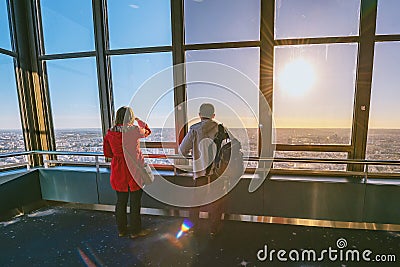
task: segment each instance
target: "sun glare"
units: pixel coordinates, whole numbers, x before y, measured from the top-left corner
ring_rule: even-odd
[[[314,83],[316,79],[315,73],[312,65],[307,61],[302,58],[290,62],[285,66],[281,73],[279,77],[279,83],[282,89],[286,92],[291,95],[301,95],[311,88]]]

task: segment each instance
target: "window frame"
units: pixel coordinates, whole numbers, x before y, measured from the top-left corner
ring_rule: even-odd
[[[376,42],[400,41],[400,34],[379,35],[375,33],[376,25],[378,0],[360,0],[360,28],[357,36],[348,36],[312,38],[274,39],[274,33],[269,29],[274,29],[275,0],[261,0],[260,31],[260,41],[248,41],[217,43],[185,44],[184,27],[184,0],[171,0],[171,22],[172,46],[167,46],[117,49],[109,50],[107,14],[107,0],[92,0],[95,40],[95,51],[49,55],[45,55],[43,49],[43,32],[41,24],[41,17],[38,11],[40,7],[40,0],[34,0],[33,5],[26,4],[32,13],[36,23],[30,33],[36,38],[29,40],[37,46],[37,58],[42,90],[48,90],[48,85],[46,79],[46,70],[43,64],[43,60],[86,57],[96,57],[103,135],[111,125],[115,110],[112,98],[112,80],[110,68],[110,56],[162,52],[172,52],[173,65],[185,63],[185,51],[194,50],[254,47],[260,49],[260,77],[259,82],[260,96],[265,98],[271,108],[273,101],[273,62],[275,46],[287,46],[308,44],[358,43],[358,59],[356,69],[356,85],[354,98],[351,143],[347,145],[299,145],[277,144],[276,151],[342,152],[348,153],[348,159],[365,159],[368,128],[374,49]],[[174,107],[179,107],[180,112],[175,114],[176,142],[147,142],[143,145],[149,148],[159,148],[164,147],[177,149],[187,131],[187,124],[186,89],[184,85],[186,75],[184,70],[174,70],[173,76],[174,86]],[[13,35],[12,39],[14,51],[0,49],[0,53],[9,55],[17,58],[19,54],[18,47],[14,45],[15,39],[14,33],[15,19],[12,18]],[[49,140],[54,140],[54,131],[51,119],[51,108],[47,115],[49,119],[49,131],[45,133]],[[259,149],[258,153],[261,157],[268,154],[271,144],[263,144]],[[360,170],[361,165],[353,164],[348,164],[347,172]],[[272,121],[267,118],[262,118],[260,124],[272,125]],[[267,137],[272,136],[272,132],[264,132]],[[51,103],[47,100],[46,106],[51,107]],[[27,135],[28,139],[34,138]],[[6,1],[10,6],[10,0]]]

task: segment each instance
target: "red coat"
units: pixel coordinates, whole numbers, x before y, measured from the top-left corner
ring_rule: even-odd
[[[103,149],[105,157],[112,158],[111,165],[111,169],[110,182],[113,189],[122,192],[128,192],[128,185],[130,190],[131,191],[135,191],[141,188],[135,181],[141,182],[141,175],[137,168],[137,164],[143,167],[144,161],[140,146],[140,139],[150,135],[151,131],[145,122],[137,120],[139,126],[132,126],[124,127],[118,125],[108,130],[103,143]],[[125,158],[128,152],[130,156],[129,155],[128,162]]]

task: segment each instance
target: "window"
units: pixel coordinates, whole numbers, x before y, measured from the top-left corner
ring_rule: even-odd
[[[186,44],[207,43],[227,42],[238,41],[252,41],[260,39],[260,0],[215,0],[211,1],[197,0],[185,0],[184,4],[185,10],[185,24]]]
[[[339,164],[319,163],[297,162],[273,162],[273,168],[278,169],[291,169],[312,170],[335,171],[346,171],[346,164]],[[303,158],[324,159],[346,159],[348,155],[344,152],[321,152],[299,151],[276,151],[274,154],[275,157],[280,158],[294,158],[299,159]]]
[[[156,53],[128,55],[111,56],[111,63],[114,100],[114,105],[116,110],[122,106],[131,106],[136,116],[147,122],[154,132],[145,140],[150,141],[175,141],[174,104],[172,64],[172,54],[168,52],[164,53]]]
[[[352,121],[357,49],[357,44],[327,44],[325,45],[281,46],[275,48],[274,84],[273,103],[273,116],[277,130],[275,142],[287,144],[350,144],[350,137]],[[286,127],[293,130],[285,130]]]
[[[46,54],[54,54],[71,52],[94,51],[94,32],[91,0],[59,0],[55,1],[51,0],[41,0],[40,3],[41,9],[44,40],[44,45]]]
[[[400,34],[400,22],[398,14],[400,13],[400,2],[397,0],[378,0],[377,18],[376,33],[379,34]]]
[[[258,96],[259,92],[258,88],[259,78],[259,48],[236,48],[234,49],[221,49],[186,51],[186,58],[188,63],[187,68],[187,79],[188,119],[189,125],[193,124],[199,121],[198,113],[200,105],[205,102],[215,105],[216,121],[223,123],[241,142],[244,150],[252,156],[257,155],[257,146],[258,108]]]
[[[298,0],[278,0],[275,4],[276,8],[275,13],[275,39],[282,39],[299,38],[322,37],[349,36],[358,35],[360,6],[360,0],[332,0],[326,1]]]
[[[10,33],[9,22],[8,14],[7,9],[8,11],[7,4],[7,0],[0,0],[0,48],[2,48],[8,50],[12,50],[11,45]]]
[[[102,142],[101,121],[98,92],[96,68],[94,58],[79,58],[77,59],[70,59],[52,60],[46,62],[52,111],[56,137],[56,146],[57,150],[66,151],[89,151],[91,152],[102,151]]]
[[[2,114],[0,118],[0,154],[21,151],[25,150],[22,130],[19,109],[15,77],[13,58],[5,55],[0,54],[0,89],[1,93],[0,104],[0,113]],[[0,165],[10,163],[17,163],[23,161],[23,157],[12,157],[10,158],[0,159]]]
[[[142,148],[142,152],[143,154],[162,155],[174,155],[175,153],[175,149],[163,148]],[[146,162],[150,164],[171,165],[174,165],[174,159],[160,158],[145,158],[145,162]]]
[[[384,43],[377,43],[375,48],[374,64],[371,97],[371,101],[368,136],[366,158],[376,160],[400,160],[400,120],[398,106],[400,96],[400,92],[399,88],[400,80],[398,73],[400,66],[400,42],[386,42]],[[400,172],[400,167],[395,168],[388,166],[371,166],[373,171],[395,171]]]
[[[148,0],[144,1],[136,0],[120,0],[116,1],[108,1],[108,17],[110,49],[131,48],[141,47],[162,46],[166,46],[171,45],[172,40],[171,29],[170,0]]]

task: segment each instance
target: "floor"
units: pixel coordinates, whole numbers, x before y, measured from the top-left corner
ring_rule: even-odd
[[[143,226],[152,230],[148,236],[134,239],[117,237],[114,214],[110,212],[83,210],[60,206],[49,206],[13,219],[9,221],[0,222],[0,266],[400,266],[400,232],[357,230],[256,223],[232,221],[226,221],[220,234],[212,238],[205,232],[199,234],[185,233],[178,239],[176,235],[181,227],[184,218],[143,215]],[[384,259],[389,262],[379,263],[374,259]]]

